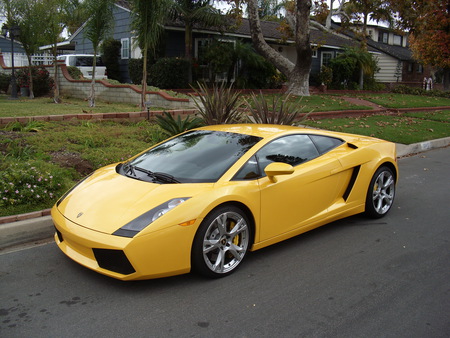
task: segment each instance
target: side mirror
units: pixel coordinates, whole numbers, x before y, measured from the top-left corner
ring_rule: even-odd
[[[289,175],[293,173],[294,172],[294,168],[290,165],[285,163],[278,162],[274,162],[266,166],[265,170],[264,170],[267,176],[271,182],[275,183],[278,181],[277,180],[275,176],[280,175]]]

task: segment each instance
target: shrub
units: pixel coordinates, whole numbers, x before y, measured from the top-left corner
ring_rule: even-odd
[[[69,74],[73,79],[78,80],[83,79],[83,75],[80,69],[74,66],[68,66],[67,69]]]
[[[278,96],[273,96],[272,100],[272,104],[270,107],[262,92],[261,91],[259,97],[253,92],[251,96],[252,104],[245,100],[246,107],[252,116],[248,118],[252,123],[267,124],[293,125],[301,111],[302,113],[303,106],[299,106],[297,102],[289,102],[290,96],[289,94],[283,98],[282,94]]]
[[[42,96],[48,94],[51,89],[53,88],[54,82],[46,68],[42,66],[32,66],[31,69],[33,80],[33,91],[35,96]],[[28,74],[28,67],[18,69],[17,76],[17,83],[19,87],[29,87],[30,81]]]
[[[176,58],[162,58],[157,60],[155,64],[151,66],[149,73],[150,79],[150,85],[158,87],[164,89],[171,89],[188,88],[188,75],[189,63],[186,59]]]
[[[399,85],[392,89],[393,94],[394,93],[402,94],[417,95],[422,95],[426,96],[439,97],[450,98],[450,92],[448,92],[437,90],[433,90],[427,91],[421,88],[417,87],[411,87],[404,85]]]
[[[41,164],[31,161],[26,163],[17,163],[9,166],[0,172],[0,201],[4,206],[8,206],[22,204],[28,204],[32,205],[55,199],[66,189],[65,182],[65,173],[59,169],[47,170],[40,168],[36,168]]]
[[[181,133],[185,131],[199,127],[203,125],[203,121],[199,118],[195,117],[192,118],[188,116],[182,120],[179,114],[176,120],[169,112],[164,112],[164,116],[158,115],[156,117],[157,123],[162,130],[163,130],[167,136],[173,136]]]
[[[330,67],[332,70],[333,77],[332,80],[332,87],[339,89],[346,89],[351,88],[358,83],[358,68],[356,60],[352,58],[338,57],[330,60]]]
[[[0,91],[2,91],[6,93],[8,89],[11,79],[11,75],[4,73],[0,73]]]
[[[140,59],[130,59],[128,64],[129,72],[130,77],[133,84],[141,85],[142,81],[143,64],[143,60],[142,58]],[[147,60],[147,83],[149,83],[150,71],[151,66],[155,63],[154,59],[149,57]]]
[[[193,88],[193,89],[197,95],[194,100],[195,105],[197,106],[205,124],[207,125],[222,124],[229,124],[238,122],[241,118],[241,114],[239,110],[240,105],[239,100],[240,96],[240,92],[233,90],[231,86],[227,87],[223,82],[220,86],[214,85],[212,89],[208,89],[205,84],[198,83],[199,90]]]
[[[119,58],[120,58],[121,42],[117,40],[113,39],[109,39],[104,41],[101,47],[102,53],[102,60],[106,66],[108,78],[109,79],[120,81],[121,80]]]
[[[330,86],[331,82],[332,84],[333,76],[333,71],[330,67],[324,66],[322,66],[321,70],[318,76],[319,84],[323,84],[327,86]]]

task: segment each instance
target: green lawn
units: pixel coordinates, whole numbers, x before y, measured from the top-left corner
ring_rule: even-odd
[[[450,137],[450,126],[449,122],[450,116],[450,111],[436,111],[438,112],[420,113],[413,113],[394,115],[379,115],[364,117],[341,118],[318,120],[310,120],[302,122],[306,125],[324,129],[370,136],[388,140],[396,143],[409,144],[446,137]]]
[[[366,110],[372,108],[362,105],[356,105],[348,102],[337,96],[333,95],[325,95],[312,95],[308,97],[300,97],[290,96],[289,102],[294,104],[304,112],[322,112],[327,111],[350,110]],[[269,107],[272,107],[273,99],[279,96],[279,94],[266,94],[265,98],[268,103]],[[243,95],[241,98],[247,100],[250,104],[252,103],[250,95]]]
[[[359,94],[355,96],[380,105],[387,108],[404,108],[427,107],[437,107],[450,106],[450,98],[435,97],[414,95],[399,94],[387,93],[379,93],[377,94]]]
[[[51,98],[45,97],[39,97],[34,99],[24,98],[20,98],[17,100],[11,100],[8,95],[0,94],[0,117],[34,116],[51,115],[76,114],[89,113],[103,113],[140,111],[139,107],[135,105],[116,103],[107,103],[96,100],[96,107],[92,108],[88,107],[88,102],[80,99],[68,98],[62,98],[62,103],[56,105]]]

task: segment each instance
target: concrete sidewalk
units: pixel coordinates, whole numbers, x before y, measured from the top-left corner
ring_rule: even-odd
[[[54,227],[52,221],[51,216],[47,215],[45,216],[37,217],[4,224],[0,224],[0,251],[18,245],[49,239],[54,235]],[[434,149],[446,147],[450,145],[450,137],[408,145],[397,144],[397,155],[399,158],[427,151]]]

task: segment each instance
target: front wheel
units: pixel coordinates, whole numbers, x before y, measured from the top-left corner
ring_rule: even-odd
[[[241,209],[234,206],[223,206],[213,211],[205,218],[200,226],[193,243],[192,254],[192,266],[195,271],[207,277],[218,278],[226,276],[235,271],[245,257],[251,242],[251,227],[247,216]]]
[[[371,180],[367,194],[366,201],[366,208],[365,212],[369,217],[376,218],[380,218],[386,215],[391,208],[394,201],[395,193],[395,178],[391,169],[385,166],[381,166],[375,173]]]

